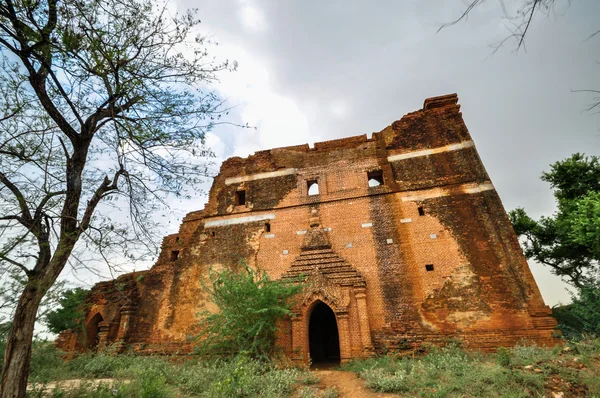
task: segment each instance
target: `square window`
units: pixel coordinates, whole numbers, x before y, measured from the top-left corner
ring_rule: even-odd
[[[235,196],[235,203],[237,206],[241,206],[246,204],[246,191],[244,190],[239,190],[241,191],[236,191]]]
[[[171,250],[170,260],[173,261],[177,260],[179,257],[179,253],[181,253],[177,250],[173,250],[172,252]]]
[[[434,265],[432,264],[427,264],[425,265],[426,271],[434,271]]]
[[[383,178],[383,174],[382,170],[375,170],[367,173],[369,187],[374,187],[378,186],[383,185],[384,181]]]
[[[319,193],[319,191],[318,180],[314,179],[312,180],[307,180],[307,192],[309,196],[316,195],[320,194]]]

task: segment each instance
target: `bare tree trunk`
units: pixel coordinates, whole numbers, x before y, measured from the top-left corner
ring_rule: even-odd
[[[27,285],[22,293],[16,308],[12,326],[8,338],[4,358],[0,391],[0,398],[25,398],[32,346],[32,341],[37,311],[45,291],[38,287],[39,281],[35,279],[29,281]]]

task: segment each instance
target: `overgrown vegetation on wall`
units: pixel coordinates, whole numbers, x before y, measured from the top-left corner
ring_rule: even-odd
[[[219,272],[210,271],[209,283],[204,286],[209,298],[220,310],[216,313],[206,312],[201,322],[203,332],[199,337],[198,352],[209,356],[230,357],[242,354],[255,358],[269,360],[275,352],[276,342],[277,321],[291,315],[292,298],[301,291],[302,287],[297,283],[272,280],[264,270],[254,270],[241,262],[237,270],[227,269]]]

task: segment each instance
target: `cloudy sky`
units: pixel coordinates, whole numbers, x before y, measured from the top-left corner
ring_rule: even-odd
[[[220,44],[209,48],[216,57],[238,61],[237,72],[223,74],[216,90],[233,106],[232,121],[257,127],[253,129],[219,127],[210,136],[208,142],[221,160],[230,156],[246,156],[257,150],[318,141],[379,131],[407,113],[421,108],[424,98],[457,92],[465,120],[488,172],[500,195],[507,210],[522,206],[534,217],[553,214],[555,204],[549,186],[538,178],[549,164],[577,152],[600,155],[600,116],[581,111],[594,100],[592,96],[571,91],[581,89],[600,89],[600,37],[588,40],[588,36],[599,29],[600,0],[576,0],[567,8],[567,0],[556,0],[556,9],[548,16],[538,15],[528,33],[525,51],[515,52],[515,42],[509,42],[492,56],[492,46],[510,34],[504,13],[513,14],[521,0],[491,0],[476,8],[465,21],[436,33],[440,26],[459,17],[468,0],[398,0],[392,1],[326,0],[172,0],[174,9],[198,8],[201,21],[200,31]],[[546,302],[551,305],[569,298],[560,281],[539,265],[530,263]],[[165,227],[168,233],[176,232],[184,212],[201,208],[207,197],[200,195],[191,201],[172,203],[178,210]]]
[[[378,131],[409,112],[420,109],[426,97],[458,92],[465,120],[485,165],[507,209],[523,206],[534,217],[553,214],[555,204],[549,186],[538,178],[549,164],[577,152],[600,155],[600,116],[581,111],[594,100],[590,95],[571,92],[579,89],[600,88],[600,38],[585,40],[599,28],[600,3],[596,0],[579,0],[566,7],[567,2],[559,0],[550,16],[539,15],[528,34],[525,51],[516,52],[512,41],[493,55],[491,46],[510,34],[504,12],[511,14],[520,2],[490,0],[474,10],[466,21],[436,33],[441,25],[459,17],[467,0],[338,1],[228,0],[177,0],[178,8],[198,7],[202,23],[201,30],[219,43],[215,55],[239,61],[238,72],[224,75],[218,89],[235,108],[234,115],[237,121],[255,126],[257,130],[217,129],[209,141],[221,159],[234,155],[246,156],[259,149],[311,142]],[[548,305],[569,300],[560,280],[539,265],[531,263],[531,267]],[[204,197],[184,206],[194,208]]]

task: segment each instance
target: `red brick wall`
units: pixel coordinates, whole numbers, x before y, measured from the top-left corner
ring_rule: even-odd
[[[331,293],[346,303],[338,308],[338,326],[345,325],[342,357],[366,355],[371,340],[376,349],[393,348],[451,337],[462,338],[469,346],[488,349],[494,346],[512,344],[523,338],[546,344],[552,344],[553,322],[537,288],[501,202],[488,177],[460,113],[456,94],[426,100],[424,109],[407,115],[368,139],[365,135],[318,143],[313,148],[303,145],[262,151],[246,158],[231,158],[223,163],[220,174],[215,178],[205,209],[186,215],[178,234],[166,237],[158,262],[145,276],[139,287],[139,299],[127,342],[142,351],[170,351],[190,346],[187,339],[200,328],[198,315],[202,310],[215,310],[207,301],[200,282],[210,268],[235,267],[241,259],[251,266],[263,268],[274,278],[280,278],[299,255],[311,215],[318,214],[320,226],[330,241],[332,250],[364,278],[366,285],[366,315],[359,308],[355,297],[358,287],[331,286]],[[308,347],[305,330],[310,314],[309,304],[302,320],[282,322],[281,343],[288,353],[300,349],[305,361]],[[367,172],[382,170],[384,185],[369,188]],[[308,196],[307,180],[318,180],[319,195]],[[237,190],[245,190],[246,204],[236,204]],[[109,319],[116,311],[98,296]],[[171,253],[179,251],[177,260]]]

